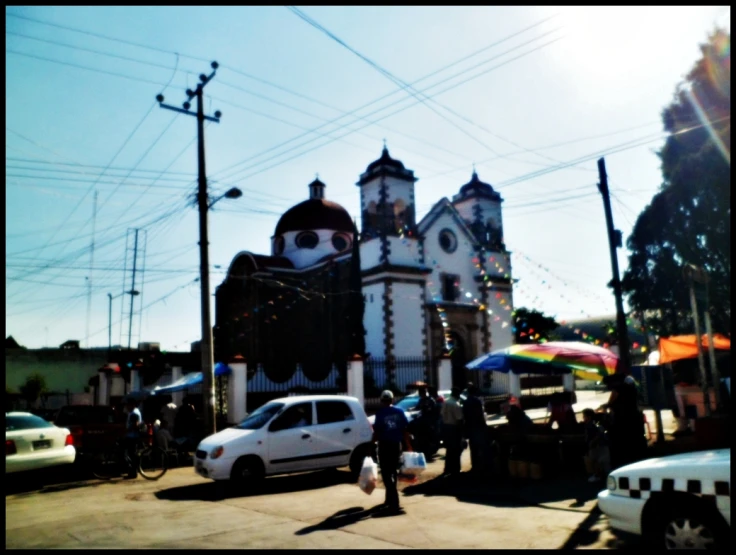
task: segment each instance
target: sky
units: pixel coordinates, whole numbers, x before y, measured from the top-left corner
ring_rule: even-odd
[[[615,225],[627,240],[636,219],[663,181],[656,152],[665,141],[660,114],[700,55],[699,46],[718,24],[730,31],[730,7],[298,7],[6,7],[6,333],[28,348],[55,346],[74,338],[89,346],[107,346],[110,293],[113,344],[159,342],[163,350],[185,350],[200,337],[198,218],[192,199],[197,176],[196,119],[160,108],[154,98],[163,93],[167,104],[179,106],[215,59],[220,67],[205,89],[205,112],[222,111],[222,119],[206,126],[206,167],[211,194],[216,196],[237,185],[243,197],[218,201],[209,215],[212,294],[235,255],[244,250],[270,255],[270,238],[281,214],[308,196],[307,186],[318,173],[328,196],[360,219],[357,179],[384,146],[416,174],[417,217],[421,218],[441,197],[452,197],[475,170],[503,196],[504,238],[512,256],[515,307],[535,308],[564,322],[615,313],[614,297],[607,285],[612,276],[602,199],[597,189],[597,158],[605,156]],[[139,228],[133,315],[130,319],[130,296],[135,230]],[[627,264],[626,248],[617,251],[622,276]]]

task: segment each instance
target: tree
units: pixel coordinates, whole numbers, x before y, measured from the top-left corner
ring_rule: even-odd
[[[46,381],[43,375],[36,373],[27,377],[24,383],[20,388],[20,394],[28,404],[29,407],[35,404],[42,395],[46,395],[48,392]]]
[[[556,339],[553,332],[560,326],[553,317],[544,316],[544,313],[533,309],[519,308],[515,312],[515,318],[514,331],[516,344],[521,344],[538,343]]]
[[[622,284],[630,305],[635,311],[648,313],[648,325],[658,336],[694,332],[690,315],[689,290],[682,273],[684,264],[693,264],[705,268],[710,278],[709,308],[715,332],[730,333],[730,34],[717,29],[701,47],[702,57],[676,90],[672,103],[664,109],[662,116],[665,130],[670,134],[659,154],[663,178],[660,190],[639,216],[627,244],[630,253],[629,262]]]

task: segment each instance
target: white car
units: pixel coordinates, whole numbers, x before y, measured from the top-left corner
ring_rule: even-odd
[[[354,397],[327,395],[314,395],[276,399],[260,407],[239,424],[208,437],[200,443],[195,453],[194,468],[199,475],[215,480],[229,480],[240,482],[271,475],[348,466],[356,479],[365,457],[372,453],[372,428],[360,402]]]
[[[68,429],[57,427],[51,423],[35,415],[25,412],[11,412],[6,414],[6,474],[74,463],[76,454],[72,437]]]
[[[672,549],[725,547],[730,541],[730,450],[723,449],[690,453],[646,460],[617,469],[609,475],[606,490],[599,493],[598,502],[600,510],[608,516],[611,528],[642,536],[655,547]]]

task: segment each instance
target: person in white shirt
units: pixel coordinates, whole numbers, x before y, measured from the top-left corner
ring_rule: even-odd
[[[449,398],[445,400],[441,407],[441,414],[443,425],[443,439],[446,450],[444,471],[443,475],[451,475],[460,473],[461,469],[462,437],[463,413],[462,404],[460,400],[460,387],[453,387]]]

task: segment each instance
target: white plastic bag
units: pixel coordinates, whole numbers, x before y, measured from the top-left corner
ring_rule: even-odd
[[[403,452],[401,459],[401,473],[408,475],[417,476],[423,472],[426,468],[426,462],[424,454],[420,452]]]
[[[376,487],[378,476],[377,466],[371,457],[366,457],[363,462],[358,482],[360,489],[367,494],[370,495]]]

